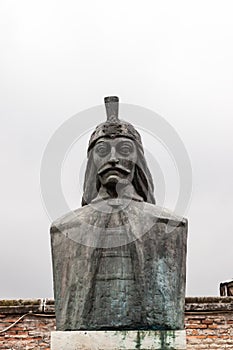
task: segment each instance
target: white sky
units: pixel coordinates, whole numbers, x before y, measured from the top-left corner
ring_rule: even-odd
[[[119,95],[122,102],[139,105],[153,110],[166,119],[179,134],[185,145],[191,159],[193,171],[193,197],[187,216],[189,220],[187,295],[217,295],[219,282],[233,278],[233,257],[232,253],[233,237],[233,187],[232,183],[233,173],[232,155],[233,151],[233,63],[233,4],[232,0],[160,1],[64,1],[0,0],[0,53],[1,135],[1,226],[0,269],[1,277],[0,298],[52,297],[52,286],[49,229],[50,222],[44,210],[40,195],[40,163],[45,148],[54,131],[64,122],[76,113],[93,106],[101,104],[104,96]],[[66,180],[74,175],[67,167]],[[144,143],[150,142],[145,138]]]

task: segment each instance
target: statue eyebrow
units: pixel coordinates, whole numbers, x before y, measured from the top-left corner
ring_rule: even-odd
[[[134,146],[134,142],[129,139],[130,140],[120,140],[120,142],[118,142],[118,146],[120,144],[127,144],[133,146]],[[95,145],[95,146],[102,143],[105,144],[109,144],[111,143],[107,140],[98,140]]]
[[[123,140],[118,143],[120,144],[127,144],[131,146],[135,144],[131,141],[129,140]]]
[[[110,143],[108,141],[104,140],[100,140],[96,142],[96,145],[102,143]]]

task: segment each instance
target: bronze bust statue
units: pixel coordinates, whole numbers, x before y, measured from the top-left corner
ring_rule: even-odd
[[[107,121],[99,125],[91,136],[88,148],[88,161],[85,175],[82,207],[55,221],[51,227],[51,238],[57,330],[143,329],[150,330],[179,330],[184,328],[184,308],[186,261],[187,221],[155,205],[153,181],[145,159],[140,135],[132,125],[118,119],[118,97],[106,97],[105,102],[107,113]]]

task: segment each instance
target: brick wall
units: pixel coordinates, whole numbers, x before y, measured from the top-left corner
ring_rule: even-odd
[[[0,334],[0,349],[3,350],[9,349],[14,350],[29,350],[33,349],[38,350],[50,350],[50,332],[55,330],[55,325],[54,304],[52,300],[38,299],[33,299],[31,300],[4,300],[0,301],[0,332],[11,325],[21,317],[23,318],[10,329]]]
[[[207,349],[211,350],[220,349],[233,349],[233,297],[207,297],[205,298],[186,298],[186,307],[185,322],[187,338],[187,349]]]
[[[0,301],[0,331],[11,325],[22,316],[20,321],[7,331],[0,334],[0,350],[4,350],[8,349],[15,350],[50,350],[50,332],[55,330],[54,304],[53,300],[43,299],[33,299],[31,300],[4,300]],[[227,349],[233,349],[233,297],[197,297],[195,298],[186,298],[186,316],[187,350],[196,349],[204,350]]]

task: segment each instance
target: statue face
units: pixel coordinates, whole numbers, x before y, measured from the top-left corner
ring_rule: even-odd
[[[98,140],[94,147],[93,158],[95,165],[97,169],[97,173],[100,181],[103,186],[107,186],[113,184],[121,183],[122,184],[128,184],[128,182],[132,182],[134,175],[135,164],[137,159],[137,152],[136,147],[133,141],[127,138],[123,137],[117,137],[119,138],[112,139],[102,138]]]

